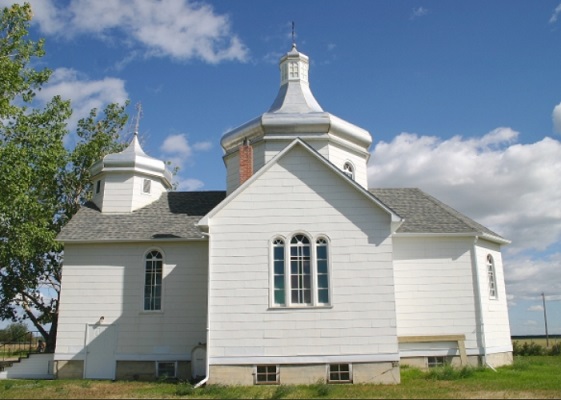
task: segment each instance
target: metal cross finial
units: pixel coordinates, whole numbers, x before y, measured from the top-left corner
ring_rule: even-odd
[[[292,33],[291,31],[292,37],[292,44],[294,48],[296,46],[295,39],[295,24],[293,20],[292,23]]]
[[[135,136],[138,136],[139,130],[139,125],[140,119],[142,115],[142,106],[140,102],[136,105],[137,112],[135,124],[134,133]]]

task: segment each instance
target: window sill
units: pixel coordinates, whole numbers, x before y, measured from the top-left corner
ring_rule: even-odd
[[[334,305],[292,305],[290,306],[269,306],[267,310],[270,311],[285,310],[306,310],[310,309],[314,310],[321,309],[332,309]]]

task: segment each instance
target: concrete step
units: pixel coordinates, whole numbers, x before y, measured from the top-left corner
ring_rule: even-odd
[[[54,354],[48,354],[42,353],[40,354],[31,354],[29,358],[22,358],[19,362],[15,362],[10,366],[5,367],[3,371],[0,374],[0,379],[54,379],[53,368]]]

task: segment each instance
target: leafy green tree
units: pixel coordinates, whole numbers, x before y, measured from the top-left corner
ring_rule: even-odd
[[[33,99],[37,90],[48,81],[51,71],[47,69],[37,71],[31,65],[32,60],[44,54],[42,40],[35,42],[27,38],[32,13],[29,4],[21,6],[16,4],[2,10],[0,23],[0,318],[15,321],[29,320],[44,338],[48,352],[55,349],[62,260],[62,248],[55,239],[61,229],[89,196],[91,185],[88,169],[94,161],[109,153],[123,148],[119,135],[126,122],[125,105],[110,104],[101,114],[94,108],[89,116],[79,121],[76,132],[77,144],[71,149],[65,148],[64,139],[68,134],[67,122],[72,113],[70,103],[57,96],[42,108],[34,108]]]
[[[30,334],[28,328],[25,324],[21,323],[12,323],[6,328],[0,331],[0,343],[12,343],[20,341],[24,342],[30,339]]]

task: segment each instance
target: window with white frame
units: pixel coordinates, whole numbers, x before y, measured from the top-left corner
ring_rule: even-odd
[[[495,268],[493,257],[489,254],[488,256],[487,254],[487,270],[489,290],[489,298],[492,299],[496,299],[497,297],[497,286]]]
[[[148,194],[152,193],[151,192],[151,180],[149,179],[144,179],[143,182],[143,193]]]
[[[254,373],[254,380],[255,384],[259,384],[263,385],[268,384],[280,384],[280,373],[278,365],[256,365]]]
[[[352,382],[352,368],[350,364],[328,364],[328,383],[347,383]]]
[[[311,295],[311,248],[310,241],[305,235],[295,235],[290,242],[290,298],[292,304],[312,304]]]
[[[343,172],[350,178],[354,180],[355,178],[355,171],[354,167],[350,162],[346,162],[343,167]]]
[[[283,305],[286,303],[285,286],[285,243],[283,239],[275,239],[273,242],[273,269],[274,291],[273,296],[274,300],[274,304]]]
[[[161,310],[162,302],[162,286],[163,264],[163,258],[161,253],[157,250],[153,250],[146,255],[145,260],[145,274],[144,297],[144,310],[151,311]]]
[[[325,238],[321,237],[316,240],[316,251],[317,281],[317,285],[318,303],[325,304],[329,304],[329,292],[328,255],[328,243]]]
[[[299,306],[315,306],[326,305],[330,303],[329,275],[329,242],[326,237],[320,236],[313,240],[305,234],[298,233],[287,239],[278,237],[271,241],[272,264],[271,303],[276,307]]]

